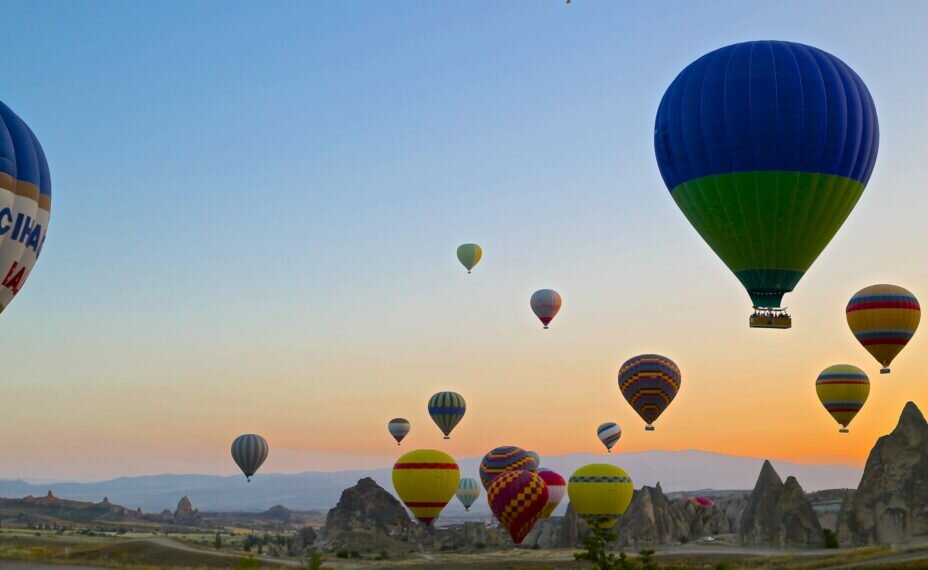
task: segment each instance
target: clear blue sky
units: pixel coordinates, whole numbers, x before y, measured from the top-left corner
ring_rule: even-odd
[[[871,364],[843,327],[841,309],[850,293],[871,282],[894,281],[927,294],[924,181],[928,88],[928,5],[922,2],[806,1],[782,2],[464,1],[329,1],[314,2],[46,1],[3,2],[4,34],[0,98],[29,123],[47,151],[55,195],[48,240],[30,282],[2,317],[3,398],[17,407],[0,418],[0,432],[10,435],[9,465],[0,476],[98,476],[173,470],[230,470],[226,442],[242,431],[263,431],[288,449],[311,452],[393,453],[370,431],[394,415],[419,415],[431,390],[463,385],[462,392],[489,395],[499,383],[520,384],[548,395],[525,403],[524,414],[541,414],[579,387],[572,375],[582,364],[588,390],[564,405],[606,402],[617,418],[639,427],[616,394],[613,368],[633,353],[650,350],[669,352],[705,379],[704,401],[693,383],[690,406],[710,410],[758,359],[776,359],[829,335],[824,356],[805,360],[795,382],[804,387],[834,358]],[[748,296],[677,211],[659,176],[653,154],[653,120],[663,90],[687,63],[716,47],[751,39],[781,39],[813,44],[842,58],[864,78],[877,102],[882,134],[880,156],[869,188],[844,228],[788,301],[797,316],[792,337],[759,337],[747,331]],[[915,392],[899,389],[857,447],[800,449],[772,444],[768,453],[794,458],[836,456],[856,462],[908,398],[928,404],[924,382]],[[527,306],[531,290],[558,288],[565,296],[563,346],[540,346]],[[461,281],[453,249],[466,240],[484,243],[487,256],[470,282]],[[708,433],[705,441],[674,441],[669,435],[631,448],[679,445],[739,453],[748,444]],[[560,453],[572,449],[561,434],[590,432],[584,423],[552,427],[528,446]],[[88,466],[76,464],[110,435],[123,453]],[[481,420],[529,431],[501,407]],[[498,443],[474,436],[454,451],[468,455]],[[803,409],[831,431],[832,421],[803,393]],[[377,407],[390,397],[416,402],[409,410]],[[756,393],[731,394],[734,407],[747,409]],[[729,368],[711,369],[711,360],[737,353]],[[593,437],[576,440],[575,449],[597,449]],[[912,369],[926,371],[928,360],[910,355]],[[725,329],[695,330],[707,318]],[[691,348],[693,334],[716,344]]]

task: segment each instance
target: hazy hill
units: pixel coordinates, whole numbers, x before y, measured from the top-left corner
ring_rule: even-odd
[[[0,496],[13,497],[44,494],[50,488],[57,495],[79,500],[99,501],[106,495],[114,502],[133,509],[139,507],[148,513],[174,508],[178,497],[187,495],[202,511],[262,511],[278,504],[297,510],[324,510],[334,506],[345,488],[355,485],[360,478],[371,477],[384,488],[392,491],[390,467],[365,471],[311,472],[288,474],[259,473],[250,484],[241,476],[183,475],[163,475],[119,478],[108,481],[88,483],[45,483],[33,485],[23,481],[0,480]],[[694,450],[680,451],[655,451],[621,454],[575,454],[543,457],[541,466],[553,469],[567,476],[581,465],[597,462],[614,463],[629,472],[638,488],[644,485],[655,486],[659,481],[666,492],[705,489],[751,489],[763,463],[762,459],[727,455]],[[834,465],[810,465],[773,461],[775,469],[783,475],[797,477],[807,491],[843,487],[856,488],[860,480],[862,468]],[[463,475],[476,477],[479,458],[471,457],[459,461]],[[453,500],[442,517],[460,517],[464,510]],[[481,500],[471,509],[476,517],[489,515],[485,502]]]

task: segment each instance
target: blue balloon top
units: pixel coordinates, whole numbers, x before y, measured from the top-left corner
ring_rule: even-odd
[[[0,102],[0,172],[10,175],[15,179],[33,184],[38,187],[41,195],[51,197],[51,184],[48,166],[44,152],[36,137],[25,123],[10,109]]]
[[[672,190],[682,183],[701,177],[738,172],[767,171],[807,172],[841,176],[866,184],[873,170],[879,145],[879,128],[874,102],[865,84],[853,70],[833,55],[811,46],[783,41],[755,41],[731,45],[706,54],[685,68],[669,86],[659,106],[655,127],[655,150],[659,167],[668,189]]]

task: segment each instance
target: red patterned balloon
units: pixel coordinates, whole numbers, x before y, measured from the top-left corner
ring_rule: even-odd
[[[493,513],[507,531],[515,544],[520,544],[542,516],[548,500],[548,492],[544,480],[534,472],[517,470],[504,472],[494,479],[488,490],[488,503]]]

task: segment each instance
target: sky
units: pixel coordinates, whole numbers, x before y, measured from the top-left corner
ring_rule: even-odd
[[[86,479],[171,472],[235,473],[228,446],[239,433],[261,433],[272,445],[265,472],[388,466],[405,449],[437,448],[460,458],[481,455],[496,445],[514,444],[549,455],[601,450],[594,428],[612,420],[624,427],[620,451],[695,449],[804,462],[861,465],[877,437],[892,430],[906,400],[928,412],[928,333],[919,332],[885,377],[847,329],[843,310],[850,295],[871,283],[899,283],[928,300],[925,169],[928,89],[926,3],[845,1],[727,2],[485,1],[149,2],[2,1],[6,25],[0,97],[33,128],[48,155],[55,195],[47,240],[31,279],[0,319],[3,412],[0,416],[0,477]],[[853,214],[786,302],[795,318],[790,331],[750,330],[748,295],[676,208],[659,175],[653,149],[654,116],[661,96],[676,74],[696,57],[726,44],[755,39],[791,40],[818,46],[846,61],[866,81],[878,108],[882,144],[872,178]],[[615,376],[623,360],[645,351],[668,355],[683,369],[683,389],[650,434],[620,395]],[[845,362],[864,367],[874,381],[868,403],[844,436],[816,398],[814,380],[825,366]],[[427,417],[426,399],[439,390],[456,390],[467,399],[468,413],[447,442]],[[541,287],[558,289],[565,302],[550,330],[544,331],[529,309],[529,295]],[[454,249],[463,242],[480,242],[485,256],[471,276],[458,264]],[[385,430],[394,416],[410,418],[413,431],[399,450]]]

